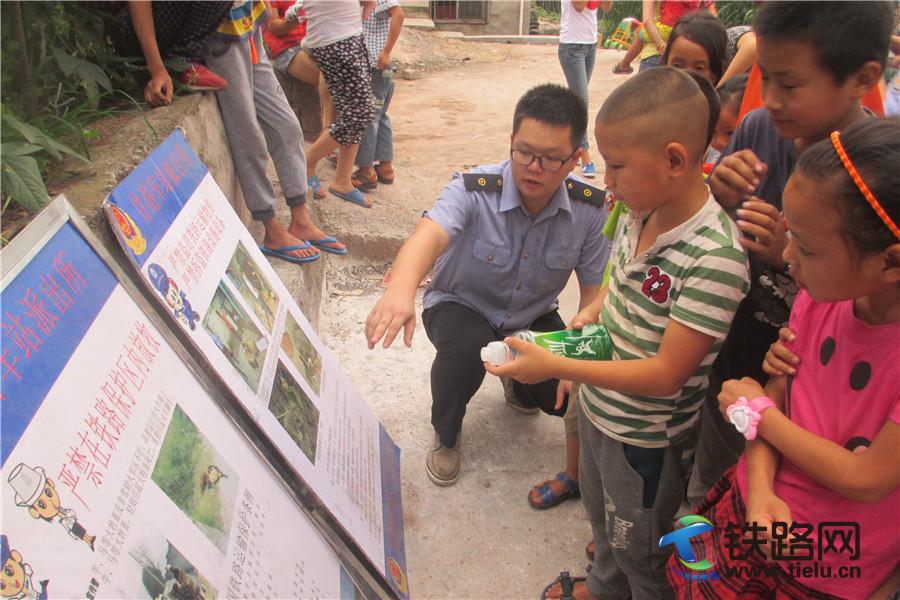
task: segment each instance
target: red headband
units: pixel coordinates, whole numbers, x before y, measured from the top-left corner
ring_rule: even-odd
[[[840,136],[838,131],[833,131],[830,136],[833,146],[841,161],[851,178],[866,200],[875,212],[897,239],[900,240],[900,229],[886,212],[865,183],[850,159],[840,140]]]

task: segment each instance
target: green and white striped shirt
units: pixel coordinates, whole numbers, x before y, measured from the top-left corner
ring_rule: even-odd
[[[703,207],[683,224],[659,236],[647,250],[638,256],[634,255],[646,214],[629,213],[619,223],[613,244],[609,293],[602,308],[601,319],[613,341],[613,360],[628,360],[652,357],[657,354],[667,325],[672,320],[715,338],[712,348],[678,393],[665,397],[628,395],[587,385],[581,386],[581,408],[596,427],[618,441],[642,447],[662,447],[683,443],[691,437],[708,385],[708,375],[740,302],[749,290],[749,271],[746,255],[739,243],[740,231],[710,194]]]

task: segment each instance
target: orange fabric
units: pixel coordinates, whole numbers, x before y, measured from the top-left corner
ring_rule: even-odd
[[[254,42],[253,38],[249,39],[251,54],[251,60],[253,65],[259,64],[259,58],[257,49]]]
[[[740,110],[738,120],[740,121],[747,112],[763,106],[761,87],[761,74],[757,64],[754,61],[748,80]],[[877,85],[871,88],[861,100],[861,104],[873,112],[876,116],[884,116],[883,102],[880,90]]]

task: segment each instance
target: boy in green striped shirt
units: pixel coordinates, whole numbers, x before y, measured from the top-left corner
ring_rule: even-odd
[[[488,371],[529,383],[559,377],[561,400],[573,380],[583,382],[580,395],[581,459],[579,477],[582,497],[591,521],[596,549],[592,568],[586,578],[574,578],[574,598],[673,598],[664,566],[671,548],[660,549],[657,540],[669,530],[684,495],[695,431],[711,365],[727,333],[738,304],[749,289],[748,266],[736,226],[714,200],[703,179],[701,161],[718,117],[718,101],[708,81],[663,66],[640,73],[614,90],[596,116],[597,146],[606,164],[605,185],[630,211],[617,224],[608,292],[572,320],[604,323],[614,342],[614,358],[606,363],[562,358],[515,338],[505,341],[520,354],[515,361],[500,367],[487,366]],[[562,586],[558,582],[547,587],[543,597],[560,598]]]

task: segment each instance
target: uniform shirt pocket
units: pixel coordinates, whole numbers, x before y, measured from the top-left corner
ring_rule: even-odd
[[[545,266],[550,269],[565,270],[572,270],[577,266],[580,253],[580,249],[557,249],[548,251],[545,256]]]
[[[504,267],[509,263],[511,256],[511,249],[506,246],[481,240],[476,240],[473,246],[473,256],[480,261],[496,267]]]

